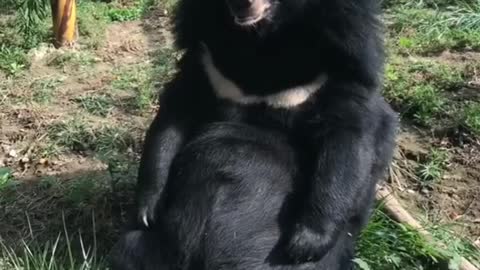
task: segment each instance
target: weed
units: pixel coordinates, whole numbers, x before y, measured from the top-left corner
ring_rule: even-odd
[[[17,76],[27,65],[28,61],[25,53],[22,49],[14,47],[8,47],[3,44],[0,47],[0,70],[6,71],[8,75]]]
[[[79,103],[81,107],[93,115],[105,117],[112,111],[113,107],[113,100],[110,96],[104,95],[87,95],[89,96],[84,96],[76,99],[75,101]]]
[[[442,107],[446,102],[437,89],[430,85],[419,85],[412,88],[411,95],[408,99],[407,103],[410,108],[410,112],[419,123],[426,125],[431,125],[434,118],[439,114],[442,109]]]
[[[123,22],[126,21],[131,21],[135,20],[140,19],[140,18],[142,14],[142,9],[138,7],[133,7],[131,8],[124,9],[118,8],[113,8],[109,9],[107,13],[110,20],[113,21]]]
[[[137,20],[141,18],[146,15],[147,11],[153,6],[157,4],[158,0],[137,0],[134,4],[130,6],[117,8],[113,7],[109,8],[107,15],[111,21],[116,21],[120,22]],[[168,0],[166,4],[169,2],[173,2],[170,0]]]
[[[54,95],[54,92],[57,88],[63,81],[63,78],[47,78],[45,79],[39,79],[33,82],[31,86],[33,93],[32,99],[35,102],[43,104],[47,104],[50,103]]]
[[[418,170],[418,174],[419,178],[422,182],[422,185],[429,185],[435,182],[440,181],[443,176],[445,170],[447,165],[448,165],[449,155],[447,151],[439,149],[432,149],[427,157],[427,160],[423,163],[419,165]]]

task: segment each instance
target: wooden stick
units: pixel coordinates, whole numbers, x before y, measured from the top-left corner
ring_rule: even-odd
[[[384,202],[384,206],[386,210],[388,215],[389,215],[398,222],[408,225],[417,230],[424,237],[429,241],[433,242],[434,240],[430,233],[416,220],[403,208],[397,199],[393,195],[391,190],[387,187],[383,187],[377,186],[377,190],[376,199]],[[459,270],[480,270],[466,259],[462,257],[460,260]],[[444,243],[438,243],[442,248],[446,247]]]

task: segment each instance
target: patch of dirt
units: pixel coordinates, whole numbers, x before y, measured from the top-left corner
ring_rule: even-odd
[[[453,145],[445,138],[431,138],[421,131],[405,127],[399,135],[397,142],[398,146],[390,179],[390,185],[395,188],[395,192],[405,206],[410,209],[421,218],[426,214],[430,221],[446,224],[454,224],[453,228],[459,233],[468,237],[474,242],[480,240],[480,164],[479,160],[480,144],[472,143],[466,144],[461,147]],[[417,175],[419,165],[424,162],[432,146],[448,149],[450,157],[447,167],[440,181],[428,185],[422,182]]]
[[[119,24],[112,24],[107,30],[106,37],[107,41],[105,47],[99,50],[100,54],[104,61],[116,64],[129,64],[138,62],[138,58],[144,58],[150,51],[156,48],[148,47],[149,39],[146,35],[141,22],[136,21],[134,22],[127,22]]]
[[[444,61],[448,61],[457,63],[466,62],[480,62],[480,52],[473,51],[459,52],[454,52],[446,50],[441,53],[438,57],[440,59]]]
[[[150,61],[153,53],[163,47],[171,46],[171,38],[167,29],[168,21],[159,18],[149,20],[118,23],[108,25],[105,45],[93,52],[93,64],[85,68],[61,68],[51,64],[53,59],[67,53],[83,53],[82,47],[69,50],[57,49],[50,45],[44,44],[28,53],[32,64],[29,71],[10,88],[7,96],[9,100],[18,100],[0,108],[0,167],[7,166],[12,169],[15,177],[21,179],[37,179],[41,177],[53,175],[60,175],[74,171],[85,170],[105,170],[105,165],[91,157],[72,154],[62,154],[46,159],[36,152],[43,144],[47,135],[48,127],[52,122],[63,121],[80,113],[78,106],[75,102],[75,98],[87,95],[92,93],[105,91],[116,77],[114,73],[115,69],[143,63]],[[51,79],[59,78],[61,82],[55,91],[52,104],[41,105],[22,101],[27,97],[32,97],[32,83],[37,80]],[[120,123],[137,128],[145,128],[150,116],[135,115],[120,108],[115,108],[108,119],[90,116],[96,122]]]

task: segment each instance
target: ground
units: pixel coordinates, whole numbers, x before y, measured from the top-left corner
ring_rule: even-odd
[[[164,83],[174,74],[174,65],[181,53],[173,50],[169,19],[174,1],[157,1],[135,0],[100,2],[85,0],[79,2],[79,43],[74,49],[54,49],[49,42],[49,18],[40,21],[28,31],[22,30],[21,11],[14,10],[16,0],[4,0],[0,6],[0,217],[0,269],[105,269],[104,262],[131,205],[137,167],[144,133],[157,108],[156,100]],[[440,241],[448,244],[448,250],[441,249],[436,244],[427,242],[412,230],[395,222],[383,213],[380,203],[371,223],[362,236],[356,261],[360,269],[448,269],[437,262],[450,257],[450,269],[455,269],[458,256],[464,256],[480,267],[480,92],[480,2],[474,0],[461,4],[446,0],[414,4],[399,0],[384,2],[388,53],[384,94],[402,119],[395,159],[386,182],[409,210]]]

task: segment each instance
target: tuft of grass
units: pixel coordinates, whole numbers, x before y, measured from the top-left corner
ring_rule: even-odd
[[[145,111],[153,105],[156,97],[155,84],[151,76],[153,71],[151,66],[140,65],[117,71],[116,78],[112,83],[111,87],[116,90],[128,91],[133,97],[127,105],[127,109],[141,112]]]
[[[111,21],[116,22],[120,22],[138,20],[145,16],[152,6],[158,5],[159,0],[137,0],[131,5],[124,7],[110,7],[107,13],[107,15]],[[173,1],[172,0],[168,0],[166,4]]]
[[[406,102],[409,107],[409,114],[413,115],[414,119],[419,123],[429,126],[433,123],[433,121],[439,114],[442,110],[443,105],[446,103],[444,98],[441,95],[437,89],[430,85],[420,85],[414,86],[411,90],[411,95],[407,98]]]
[[[116,79],[112,81],[111,88],[113,90],[127,91],[132,97],[125,105],[127,110],[142,113],[148,111],[155,103],[158,97],[158,92],[162,85],[172,78],[173,75],[176,71],[177,52],[172,49],[163,49],[158,51],[153,55],[154,61],[151,63],[137,65],[115,71]]]
[[[450,263],[451,269],[459,269],[458,265],[460,256],[469,260],[470,262],[480,268],[480,249],[476,247],[472,244],[470,240],[466,239],[460,235],[450,228],[451,226],[455,226],[455,224],[443,224],[441,225],[434,225],[427,228],[434,238],[439,240],[441,242],[446,244],[444,248],[446,249],[445,251],[452,259]]]
[[[108,10],[108,6],[106,3],[99,1],[81,1],[78,5],[78,28],[79,34],[82,38],[81,43],[86,45],[87,47],[95,49],[99,48],[103,43],[105,39],[106,29],[108,22],[108,16],[106,15]]]
[[[84,70],[92,66],[96,62],[95,58],[91,53],[87,52],[76,52],[68,51],[66,52],[59,53],[55,55],[49,60],[48,65],[53,66],[60,68],[64,70],[76,70],[74,71]]]
[[[27,57],[25,51],[20,48],[16,47],[8,47],[3,43],[0,47],[0,70],[4,71],[9,75],[15,76],[21,73],[21,72],[28,64]]]
[[[390,27],[391,37],[396,40],[397,46],[408,52],[424,54],[433,53],[437,53],[449,49],[455,50],[476,49],[480,49],[480,25],[478,22],[478,9],[475,5],[455,6],[447,10],[443,9],[413,8],[407,5],[392,8],[391,15],[393,22]]]
[[[46,78],[44,79],[39,79],[34,81],[31,86],[32,92],[32,100],[35,102],[42,104],[47,104],[51,102],[54,96],[54,93],[58,86],[63,82],[63,78]]]
[[[424,240],[422,236],[416,231],[396,222],[389,217],[382,211],[380,206],[375,212],[367,228],[363,231],[358,244],[357,256],[359,260],[356,261],[360,269],[391,270],[409,269],[410,270],[424,270],[429,269],[433,270],[440,269],[437,261],[445,256],[439,251],[437,247],[433,246]]]
[[[17,270],[33,269],[38,270],[95,270],[106,269],[106,260],[98,256],[97,244],[95,234],[93,237],[93,245],[87,245],[83,238],[82,233],[78,233],[78,237],[75,237],[69,233],[66,224],[65,216],[62,214],[63,232],[59,232],[54,240],[49,240],[43,243],[36,242],[33,233],[32,228],[30,228],[31,233],[30,238],[21,239],[18,247],[14,248],[10,247],[0,238],[0,265],[2,269]],[[93,221],[93,230],[95,233],[95,221]],[[79,246],[78,252],[74,246]],[[78,243],[74,240],[78,239]]]
[[[419,165],[418,170],[418,176],[421,181],[422,185],[429,185],[436,182],[440,181],[444,173],[449,160],[449,156],[448,152],[442,149],[431,149],[430,153],[429,153],[425,162]]]
[[[91,151],[100,156],[106,156],[120,152],[125,152],[134,145],[135,140],[132,134],[126,129],[122,127],[104,125],[96,128],[88,124],[85,120],[78,118],[73,118],[73,119],[63,122],[56,123],[50,126],[48,133],[50,138],[55,145],[76,152],[86,152]]]
[[[435,119],[443,112],[444,106],[447,102],[445,98],[442,94],[442,90],[446,87],[450,87],[459,83],[456,76],[452,82],[442,75],[443,72],[438,72],[420,64],[414,65],[402,61],[398,62],[393,61],[387,66],[386,73],[386,83],[384,92],[386,97],[395,107],[401,111],[403,117],[411,118],[419,124],[430,126]]]
[[[104,117],[108,116],[113,109],[113,100],[110,96],[106,95],[89,95],[81,97],[75,99],[75,101],[80,104],[81,107],[93,115]]]

